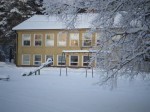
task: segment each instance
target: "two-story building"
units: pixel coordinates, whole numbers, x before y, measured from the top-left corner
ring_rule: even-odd
[[[45,62],[49,57],[53,59],[53,63],[52,66],[59,66],[61,65],[73,67],[83,67],[87,66],[87,62],[89,59],[90,54],[89,50],[92,46],[97,44],[98,40],[97,38],[97,34],[87,34],[87,30],[89,30],[91,26],[90,27],[90,23],[92,19],[92,16],[85,14],[80,14],[77,21],[75,28],[75,29],[71,30],[67,30],[66,28],[66,24],[64,23],[56,16],[36,15],[30,18],[13,28],[13,30],[15,30],[17,34],[17,46],[16,61],[16,65],[19,66],[39,66],[40,64]],[[62,53],[65,53],[65,59],[63,58],[62,57]]]

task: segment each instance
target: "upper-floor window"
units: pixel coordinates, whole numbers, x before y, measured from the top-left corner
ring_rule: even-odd
[[[48,46],[54,46],[54,34],[46,34],[45,45]]]
[[[91,47],[92,45],[92,34],[83,33],[82,38],[82,46],[85,47]]]
[[[79,45],[79,33],[70,33],[70,46],[71,46],[75,47]]]
[[[61,32],[58,34],[57,41],[57,46],[66,46],[67,34],[66,32]]]
[[[22,45],[25,46],[30,46],[31,44],[31,34],[22,34]]]
[[[23,54],[22,57],[22,64],[25,65],[30,65],[30,55],[28,54]]]
[[[37,46],[42,46],[42,35],[40,34],[35,34],[34,37],[34,45]]]

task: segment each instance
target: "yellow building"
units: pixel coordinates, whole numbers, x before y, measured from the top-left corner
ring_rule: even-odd
[[[56,16],[36,15],[30,18],[13,28],[13,30],[15,30],[17,34],[17,42],[16,65],[19,66],[39,66],[40,64],[45,62],[49,57],[53,59],[53,63],[52,66],[61,66],[59,65],[74,67],[83,67],[87,66],[87,61],[89,60],[89,56],[90,54],[89,50],[92,46],[97,44],[98,40],[96,34],[87,34],[86,32],[90,27],[90,23],[91,19],[89,15],[81,14],[77,25],[74,30],[66,30],[66,27],[64,23]],[[62,58],[62,53],[65,53],[65,58]]]

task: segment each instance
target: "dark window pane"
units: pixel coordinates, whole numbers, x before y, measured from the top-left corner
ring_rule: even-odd
[[[89,56],[84,56],[83,62],[85,62],[89,61]]]
[[[71,63],[71,65],[78,65],[78,63]]]
[[[88,63],[83,63],[83,66],[88,66]]]
[[[78,62],[78,56],[71,56],[71,62]]]
[[[24,40],[24,45],[29,46],[30,46],[30,41],[28,40]]]

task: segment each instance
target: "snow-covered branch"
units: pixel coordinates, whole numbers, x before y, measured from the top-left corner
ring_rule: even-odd
[[[44,4],[46,14],[56,14],[60,15],[65,22],[70,28],[74,28],[76,23],[76,15],[81,12],[84,13],[92,13],[96,15],[91,23],[91,32],[101,34],[99,37],[100,44],[97,47],[97,53],[92,56],[90,64],[96,60],[97,68],[105,70],[110,73],[109,71],[113,71],[110,75],[105,75],[104,82],[106,82],[112,79],[112,77],[118,77],[114,74],[116,74],[122,70],[126,70],[126,73],[130,71],[130,72],[134,71],[143,72],[150,72],[150,30],[150,0],[62,0],[44,0],[45,6]],[[67,15],[72,15],[70,17]],[[95,49],[95,47],[92,48]]]

